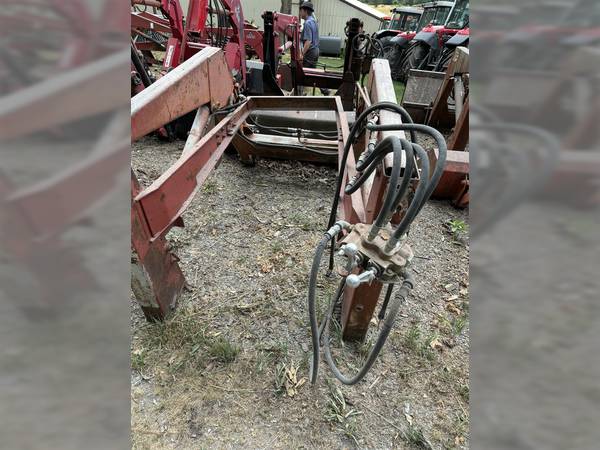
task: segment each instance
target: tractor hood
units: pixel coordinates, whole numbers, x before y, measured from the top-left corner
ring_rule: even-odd
[[[445,45],[451,47],[457,47],[463,45],[464,45],[468,42],[470,35],[468,27],[467,29],[461,30],[449,39],[446,41]]]
[[[403,33],[398,35],[391,39],[391,43],[392,42],[394,46],[400,46],[398,47],[403,48],[407,47],[409,42],[415,37],[415,33]]]
[[[431,47],[436,47],[438,40],[437,35],[437,31],[443,29],[443,26],[435,26],[429,25],[421,30],[414,38],[414,40],[425,43]]]

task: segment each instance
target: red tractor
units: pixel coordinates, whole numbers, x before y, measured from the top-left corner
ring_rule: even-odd
[[[468,30],[469,24],[469,0],[457,0],[454,5],[446,21],[442,24],[430,24],[417,33],[404,53],[399,70],[399,78],[402,82],[406,80],[411,69],[434,69],[442,56],[448,57],[449,51],[443,56],[446,45],[460,30],[466,30],[452,42],[452,49],[459,45],[463,45],[468,42],[469,34]]]
[[[392,39],[401,33],[406,32],[411,32],[416,33],[419,21],[423,13],[423,8],[419,7],[397,7],[392,10],[393,15],[390,17],[384,18],[380,29],[375,33],[373,37],[379,40],[383,47],[384,55],[386,58],[393,48]]]
[[[382,42],[384,49],[384,56],[390,63],[393,78],[398,80],[400,67],[403,56],[409,45],[418,32],[429,25],[439,25],[444,24],[454,5],[454,1],[433,1],[421,5],[423,12],[416,26],[412,29],[398,33],[386,43]]]

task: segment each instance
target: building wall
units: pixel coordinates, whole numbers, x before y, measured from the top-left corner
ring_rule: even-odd
[[[315,6],[315,15],[318,19],[320,35],[327,35],[338,36],[344,38],[344,30],[347,20],[354,17],[358,17],[364,22],[365,30],[369,34],[378,30],[380,24],[379,20],[339,0],[311,0]],[[262,13],[267,10],[276,11],[280,11],[282,4],[282,0],[241,0],[245,18],[247,20],[252,21],[258,26],[262,28]],[[300,0],[292,0],[292,14],[298,14],[299,8]],[[189,0],[179,0],[185,14],[188,8]]]
[[[355,17],[363,21],[364,25],[364,31],[369,34],[373,33],[379,29],[380,23],[379,19],[373,17],[339,0],[314,0],[313,3],[315,7],[315,15],[319,24],[319,32],[321,36],[330,35],[345,38],[344,29],[348,20]]]
[[[282,0],[242,0],[243,11],[245,19],[252,22],[260,28],[262,29],[263,24],[262,15],[265,11],[280,11],[282,6]]]

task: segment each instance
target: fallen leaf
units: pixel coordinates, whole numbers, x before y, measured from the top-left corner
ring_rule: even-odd
[[[446,310],[457,315],[461,315],[461,311],[454,303],[450,302],[446,304]]]
[[[456,284],[454,283],[448,283],[450,284],[446,284],[444,287],[447,292],[451,292],[456,289]]]
[[[442,350],[443,346],[438,337],[435,337],[430,343],[430,347],[435,350]]]

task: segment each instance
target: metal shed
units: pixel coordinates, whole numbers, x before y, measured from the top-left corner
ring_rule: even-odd
[[[319,23],[319,31],[322,36],[338,36],[344,39],[344,29],[348,19],[356,17],[363,21],[365,31],[370,34],[378,30],[381,22],[386,15],[381,12],[358,0],[312,0],[315,7],[315,15]],[[262,13],[267,10],[284,12],[297,15],[302,0],[241,0],[245,19],[250,21],[262,28]],[[179,0],[185,13],[190,0]]]
[[[315,15],[319,24],[319,33],[324,36],[328,35],[335,36],[344,37],[344,29],[349,18],[357,17],[364,22],[364,31],[369,34],[378,30],[381,22],[386,15],[383,13],[358,0],[314,0],[313,3],[315,7]]]

